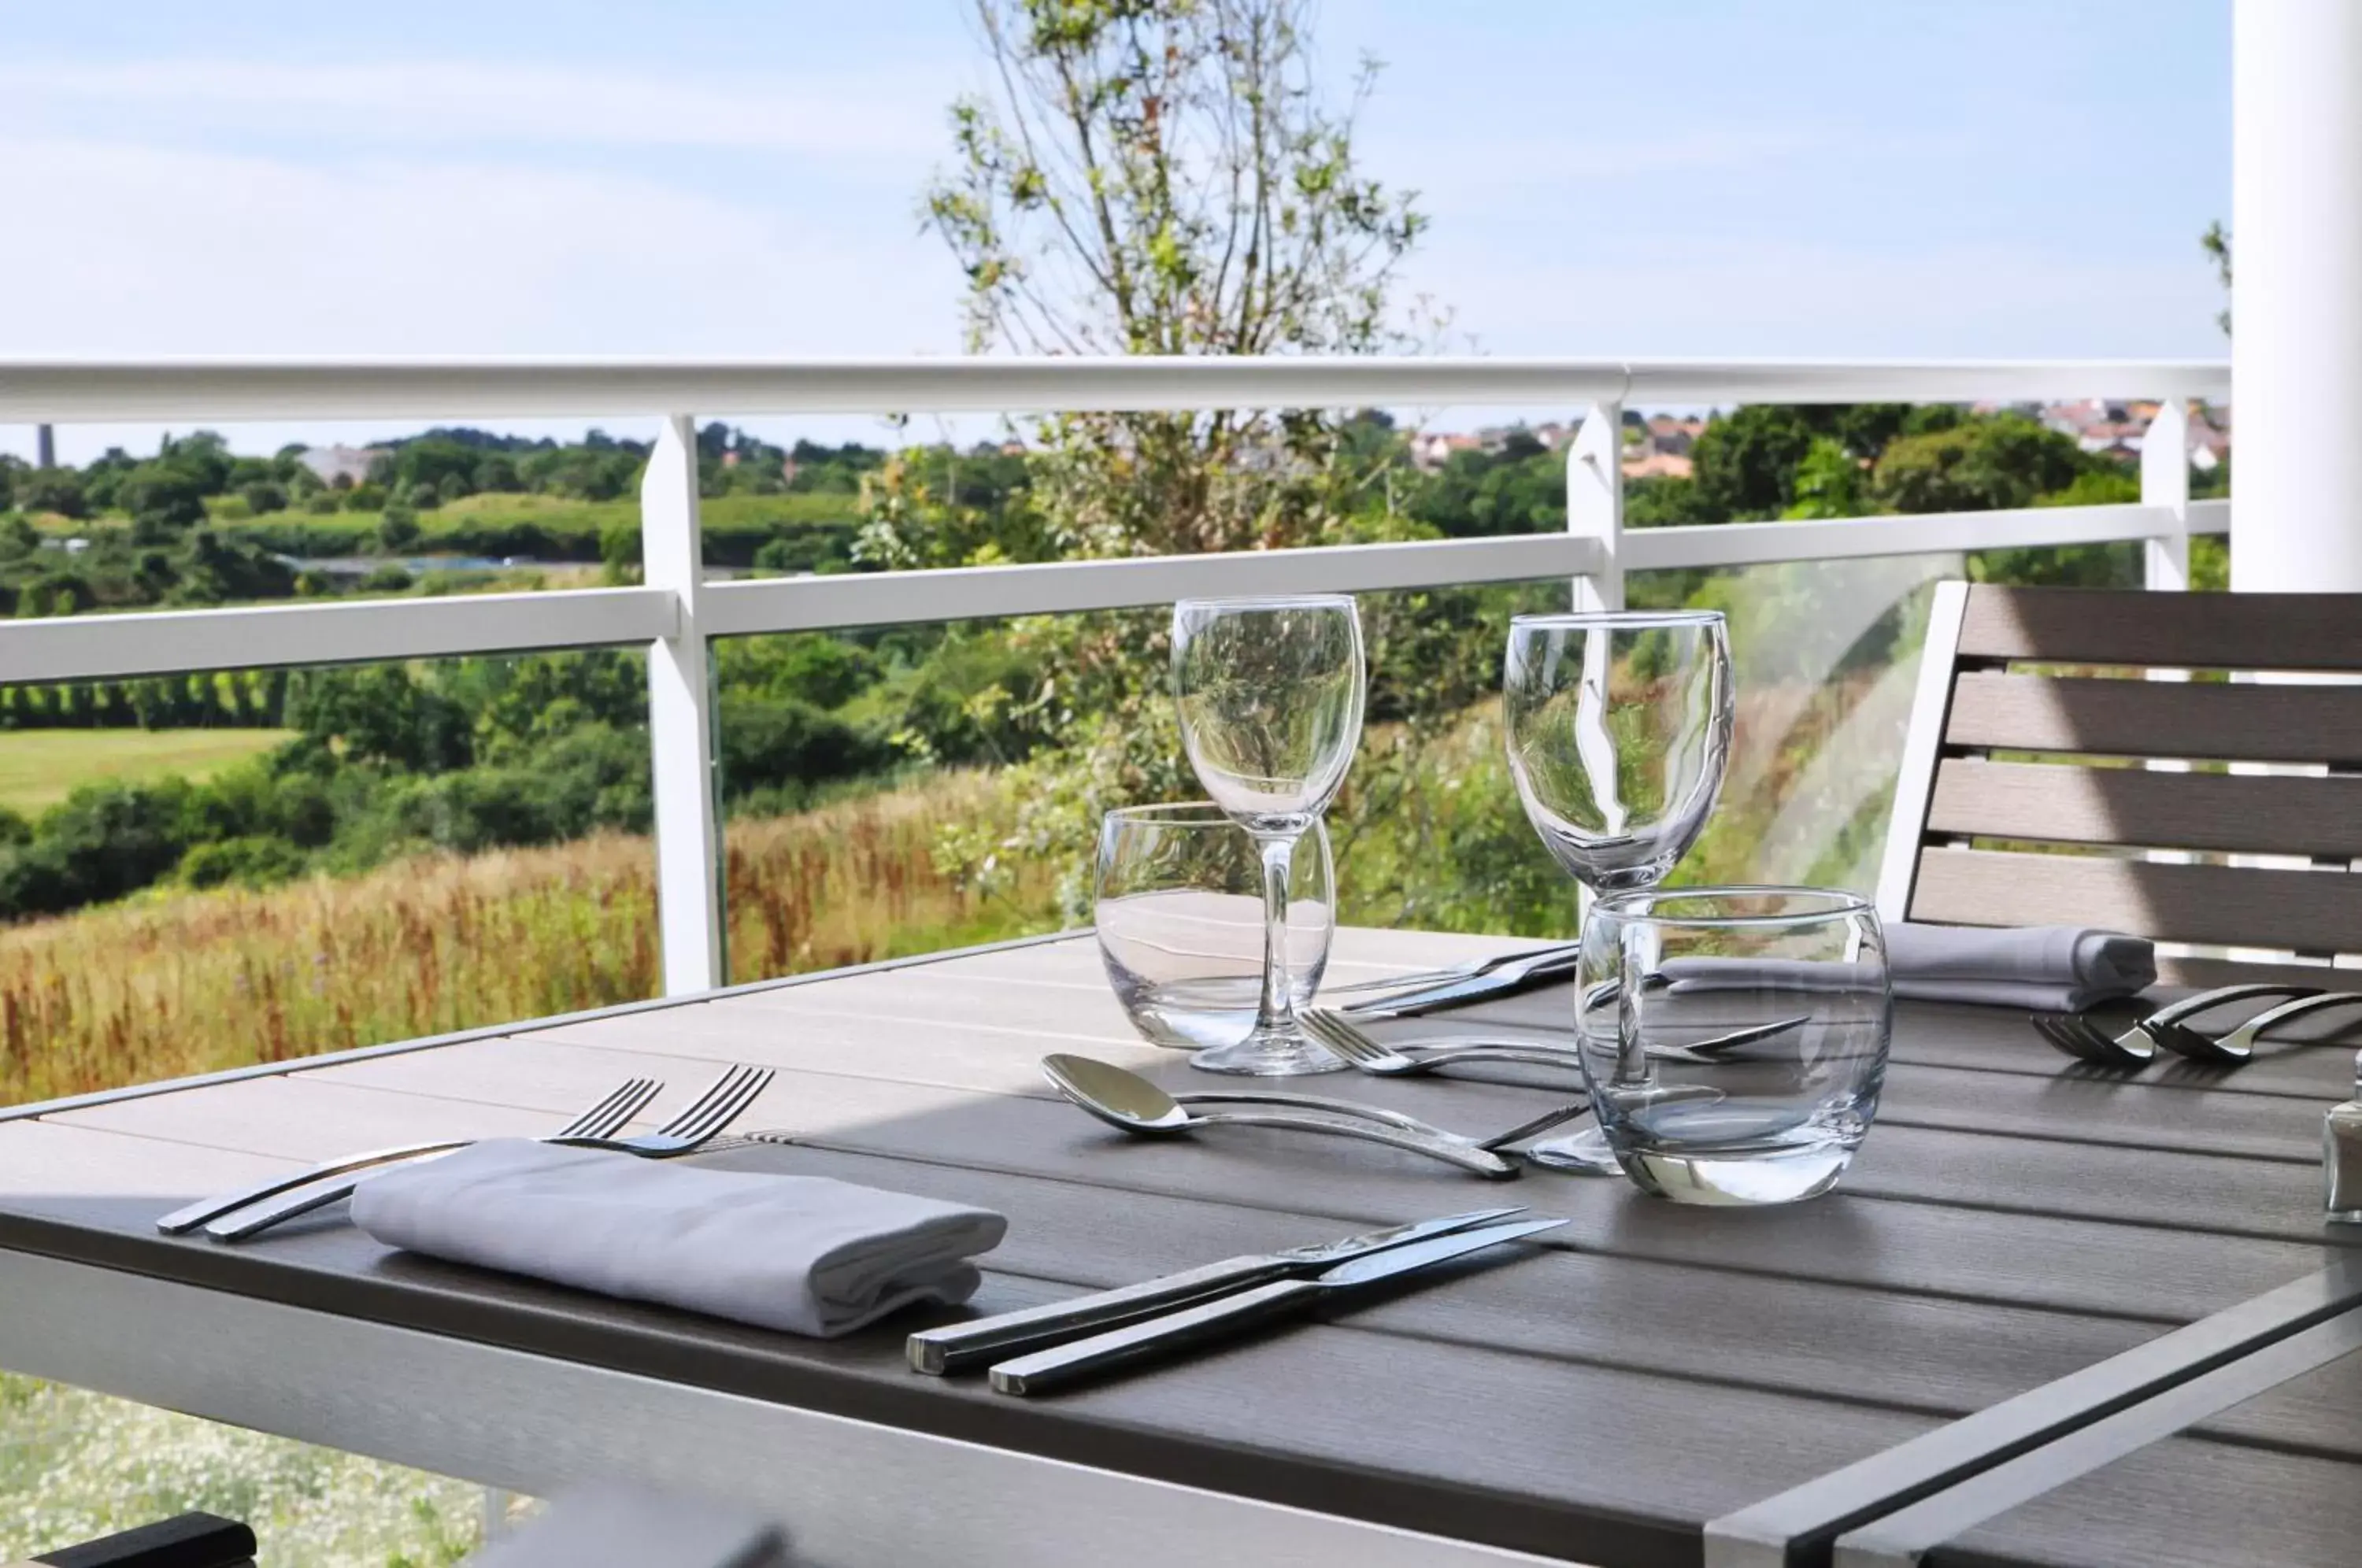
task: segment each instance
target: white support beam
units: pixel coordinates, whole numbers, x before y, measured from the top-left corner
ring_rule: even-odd
[[[2141,505],[2168,513],[2171,521],[2168,529],[2147,539],[2144,549],[2144,581],[2150,591],[2182,591],[2190,587],[2189,540],[2190,472],[2188,449],[2189,411],[2183,399],[2170,398],[2164,401],[2145,436],[2140,462]]]
[[[2230,558],[2234,589],[2251,591],[2362,590],[2362,5],[2353,0],[2236,0],[2234,8],[2234,400],[2236,484],[2240,504]]]
[[[1170,603],[1181,598],[1305,592],[1359,592],[1538,579],[1588,571],[1595,558],[1589,542],[1551,534],[1233,553],[748,580],[714,584],[704,591],[701,619],[707,636],[1094,611]]]
[[[683,406],[735,414],[1394,407],[1796,403],[2029,401],[2081,396],[2226,397],[2230,376],[2220,361],[1975,361],[1602,360],[1456,357],[1076,357],[796,360],[703,359],[0,360],[0,422],[90,422],[610,417]]]
[[[1599,564],[1574,578],[1572,607],[1578,612],[1616,611],[1625,609],[1621,403],[1605,400],[1591,406],[1567,452],[1567,530],[1570,536],[1593,542],[1599,551]]]
[[[671,595],[651,589],[609,589],[419,598],[119,614],[96,614],[0,622],[0,683],[121,679],[182,672],[536,651],[640,643],[674,633],[677,611]]]
[[[2166,529],[2164,515],[2136,503],[1970,513],[1933,513],[1826,521],[1737,524],[1640,529],[1624,534],[1620,552],[1626,571],[1930,554],[2014,547],[2032,547],[2143,539]],[[2204,532],[2224,513],[2225,502],[2192,504],[2191,531]]]
[[[668,418],[643,478],[641,499],[645,579],[649,587],[668,593],[678,607],[675,629],[649,644],[649,709],[659,914],[665,995],[675,996],[714,988],[724,981],[724,961],[710,668],[706,628],[701,617],[704,596],[698,469],[693,423],[686,414]]]

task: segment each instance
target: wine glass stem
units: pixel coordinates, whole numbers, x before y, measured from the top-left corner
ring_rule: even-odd
[[[1258,844],[1264,873],[1264,950],[1262,992],[1254,1034],[1259,1036],[1291,1035],[1296,1030],[1287,959],[1288,891],[1295,834],[1259,837]]]

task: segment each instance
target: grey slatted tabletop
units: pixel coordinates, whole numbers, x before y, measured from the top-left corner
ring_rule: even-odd
[[[857,972],[263,1074],[0,1119],[0,1293],[41,1258],[202,1291],[207,1304],[280,1303],[315,1322],[384,1325],[772,1406],[1387,1529],[1370,1561],[1455,1561],[1440,1543],[1605,1565],[1698,1562],[1706,1525],[2320,1271],[2350,1240],[2319,1218],[2318,1119],[2351,1079],[2351,1048],[2286,1043],[2234,1074],[2162,1066],[2125,1080],[2070,1066],[2011,1013],[1904,1004],[1881,1121],[1838,1195],[1776,1212],[1676,1209],[1612,1182],[1537,1173],[1491,1185],[1381,1149],[1246,1128],[1177,1143],[1131,1143],[1054,1099],[1033,1066],[1052,1048],[1099,1055],[1179,1085],[1197,1075],[1129,1032],[1087,936]],[[1013,1220],[976,1308],[989,1311],[1408,1218],[1512,1201],[1571,1220],[1537,1252],[1194,1360],[1056,1399],[1020,1402],[903,1370],[900,1339],[920,1318],[822,1345],[385,1253],[328,1214],[244,1248],[156,1237],[149,1222],[182,1199],[347,1150],[429,1136],[539,1133],[632,1073],[668,1078],[657,1119],[730,1061],[780,1071],[744,1123],[796,1142],[706,1155],[712,1162],[816,1173],[996,1206]],[[1325,1077],[1303,1088],[1366,1098],[1469,1132],[1496,1131],[1567,1096],[1569,1085],[1511,1071],[1491,1081]],[[134,1343],[64,1368],[84,1380],[262,1424],[234,1368],[190,1372],[182,1346]],[[911,1505],[849,1496],[776,1465],[776,1501],[814,1539],[890,1550]],[[1502,938],[1341,932],[1333,978],[1357,977],[1501,950]],[[1069,1522],[1054,1516],[974,1522],[971,1561],[1048,1562]],[[503,1485],[557,1485],[567,1465],[476,1430],[454,1441]],[[0,1314],[0,1364],[58,1373],[43,1346],[77,1335],[67,1305],[44,1320]],[[1568,1004],[1547,992],[1448,1020],[1548,1029]],[[401,1449],[366,1419],[293,1411],[293,1434]],[[400,1373],[353,1366],[356,1394],[399,1397]],[[2247,1442],[2226,1427],[2173,1443]],[[2336,1446],[2306,1428],[2308,1463]],[[2327,1407],[2315,1421],[2362,1442]]]

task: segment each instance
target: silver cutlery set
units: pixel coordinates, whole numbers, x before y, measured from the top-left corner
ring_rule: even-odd
[[[2228,1067],[2250,1059],[2260,1040],[2271,1031],[2296,1019],[2337,1007],[2362,1005],[2362,993],[2293,984],[2247,983],[2205,991],[2160,1008],[2120,1029],[2102,1024],[2087,1013],[2032,1014],[2030,1023],[2045,1039],[2064,1053],[2096,1066],[2137,1068],[2157,1060],[2160,1049],[2193,1062]],[[2279,1002],[2216,1034],[2195,1027],[2191,1021],[2235,1003],[2281,998]]]
[[[905,1344],[910,1365],[918,1372],[942,1376],[985,1367],[994,1391],[1018,1397],[1039,1395],[1229,1337],[1250,1328],[1347,1299],[1384,1281],[1564,1225],[1564,1219],[1510,1220],[1522,1208],[1497,1208],[1402,1225],[1330,1242],[1227,1260],[1133,1285],[912,1334]]]
[[[913,1370],[940,1376],[984,1368],[994,1391],[1017,1397],[1045,1394],[1372,1292],[1387,1281],[1566,1224],[1563,1219],[1523,1219],[1524,1209],[1506,1206],[1406,1224],[1334,1242],[1231,1259],[1145,1282],[911,1335],[906,1353]],[[1120,1066],[1069,1054],[1044,1057],[1043,1072],[1060,1094],[1098,1119],[1140,1137],[1181,1137],[1223,1124],[1270,1127],[1361,1140],[1426,1156],[1492,1180],[1517,1176],[1512,1147],[1588,1111],[1580,1097],[1502,1132],[1476,1138],[1353,1099],[1276,1090],[1220,1088],[1170,1091]],[[1464,1064],[1497,1063],[1580,1071],[1573,1048],[1473,1035],[1395,1046],[1364,1032],[1362,1021],[1401,1017],[1560,981],[1573,971],[1574,950],[1556,946],[1379,982],[1387,994],[1342,1008],[1310,1009],[1306,1021],[1313,1036],[1362,1071],[1379,1077],[1421,1076]],[[447,1140],[381,1148],[335,1159],[192,1204],[160,1219],[160,1231],[235,1243],[342,1200],[376,1176],[469,1147],[479,1140]],[[653,1132],[624,1132],[664,1087],[654,1078],[631,1078],[538,1142],[663,1160],[712,1147],[773,1079],[769,1070],[737,1066]],[[1718,1060],[1799,1027],[1800,1017],[1659,1051],[1692,1061]]]

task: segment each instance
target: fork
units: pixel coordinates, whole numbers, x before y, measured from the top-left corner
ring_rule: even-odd
[[[354,1170],[451,1149],[457,1144],[447,1141],[382,1148],[345,1156],[189,1205],[158,1220],[158,1229],[165,1234],[182,1234],[234,1211],[296,1188]],[[620,1132],[663,1088],[660,1080],[635,1077],[626,1082],[552,1135],[557,1137],[606,1136]]]
[[[2213,1062],[2243,1062],[2250,1058],[2261,1038],[2272,1029],[2295,1018],[2334,1007],[2362,1004],[2362,993],[2351,991],[2323,991],[2285,1001],[2251,1018],[2220,1036],[2209,1036],[2187,1025],[2177,1025],[2158,1036],[2159,1043],[2182,1055]],[[2193,1050],[2189,1043],[2193,1040],[2202,1044],[2202,1052]]]
[[[754,1100],[774,1077],[773,1070],[739,1066],[730,1068],[696,1101],[654,1132],[629,1137],[557,1136],[538,1141],[557,1145],[602,1150],[659,1160],[692,1153],[723,1132]],[[221,1242],[246,1240],[285,1220],[347,1198],[380,1168],[371,1171],[341,1176],[301,1188],[234,1217],[217,1220],[206,1227],[207,1237]],[[474,1140],[453,1143],[395,1163],[402,1165],[471,1145]]]
[[[1418,1056],[1382,1043],[1334,1010],[1314,1008],[1301,1015],[1305,1027],[1327,1046],[1363,1071],[1380,1076],[1418,1076],[1472,1061],[1579,1067],[1579,1059],[1573,1048],[1538,1045],[1511,1040],[1456,1036],[1456,1043],[1410,1043]],[[1702,1063],[1723,1062],[1733,1050],[1790,1032],[1810,1021],[1810,1015],[1799,1016],[1741,1029],[1684,1045],[1650,1045],[1646,1054],[1654,1059]]]
[[[2184,1055],[2203,1059],[2214,1053],[2214,1041],[2184,1024],[2182,1021],[2230,1003],[2269,997],[2302,998],[2319,994],[2321,987],[2271,983],[2250,983],[2216,988],[2158,1009],[2113,1037],[2084,1012],[2033,1013],[2028,1021],[2046,1040],[2068,1055],[2103,1066],[2137,1067],[2152,1061],[2161,1042]]]

